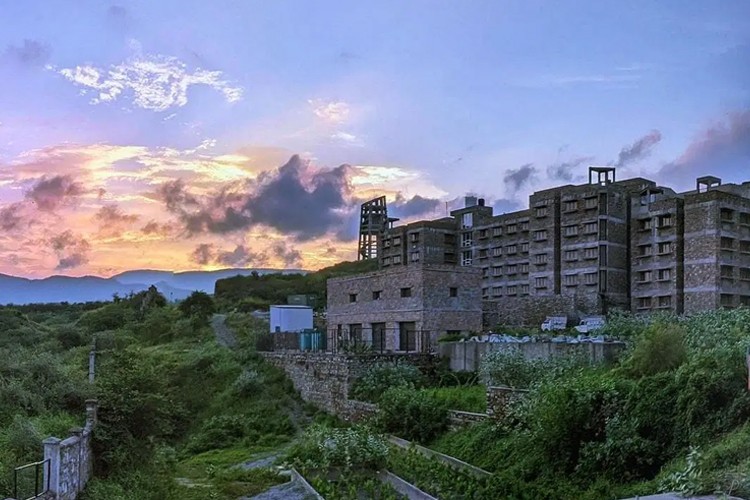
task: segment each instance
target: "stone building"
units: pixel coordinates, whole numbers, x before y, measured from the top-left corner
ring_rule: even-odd
[[[419,264],[436,264],[480,268],[485,324],[534,324],[543,320],[544,316],[564,313],[573,316],[605,314],[613,308],[644,312],[656,310],[690,313],[709,309],[750,304],[750,182],[723,185],[717,177],[698,178],[695,191],[679,193],[642,177],[617,181],[613,167],[590,167],[587,184],[565,185],[532,193],[528,209],[497,215],[479,199],[467,197],[466,207],[451,212],[449,217],[387,228],[380,243],[379,260],[383,270]]]
[[[327,316],[329,344],[334,349],[342,342],[360,343],[369,346],[377,352],[424,351],[435,345],[438,336],[453,333],[467,333],[471,331],[480,331],[482,326],[481,273],[477,268],[435,264],[414,263],[408,266],[397,266],[379,271],[353,276],[329,279],[327,283]]]

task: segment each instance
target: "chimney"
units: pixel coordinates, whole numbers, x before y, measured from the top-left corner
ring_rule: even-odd
[[[484,207],[485,205],[485,199],[483,198],[479,198],[478,200],[478,204],[480,207]]]
[[[465,208],[467,208],[472,207],[477,205],[477,197],[472,195],[467,195],[469,196],[465,196]]]

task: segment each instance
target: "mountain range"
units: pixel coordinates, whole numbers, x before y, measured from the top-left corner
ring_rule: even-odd
[[[239,275],[279,273],[290,274],[307,272],[302,270],[252,269],[224,269],[213,271],[197,271],[177,272],[153,270],[132,270],[107,278],[92,276],[75,277],[63,276],[52,276],[41,279],[30,279],[0,274],[0,305],[13,304],[20,305],[34,303],[49,303],[66,302],[73,303],[111,300],[114,294],[124,297],[130,293],[136,293],[154,285],[170,302],[184,299],[194,291],[201,291],[212,294],[217,280]]]

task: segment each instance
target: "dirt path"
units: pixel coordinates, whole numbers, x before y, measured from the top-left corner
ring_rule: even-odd
[[[237,340],[235,334],[226,324],[226,315],[222,314],[215,314],[211,319],[211,326],[215,334],[217,342],[220,345],[229,348],[234,348],[237,344]]]

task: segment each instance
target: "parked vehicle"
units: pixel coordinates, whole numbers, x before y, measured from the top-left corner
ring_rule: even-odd
[[[564,330],[567,328],[567,324],[568,320],[566,316],[548,316],[545,320],[541,325],[541,331],[547,331]]]
[[[589,333],[593,331],[597,330],[605,326],[606,320],[604,316],[590,316],[582,319],[579,325],[574,328],[580,333]]]

